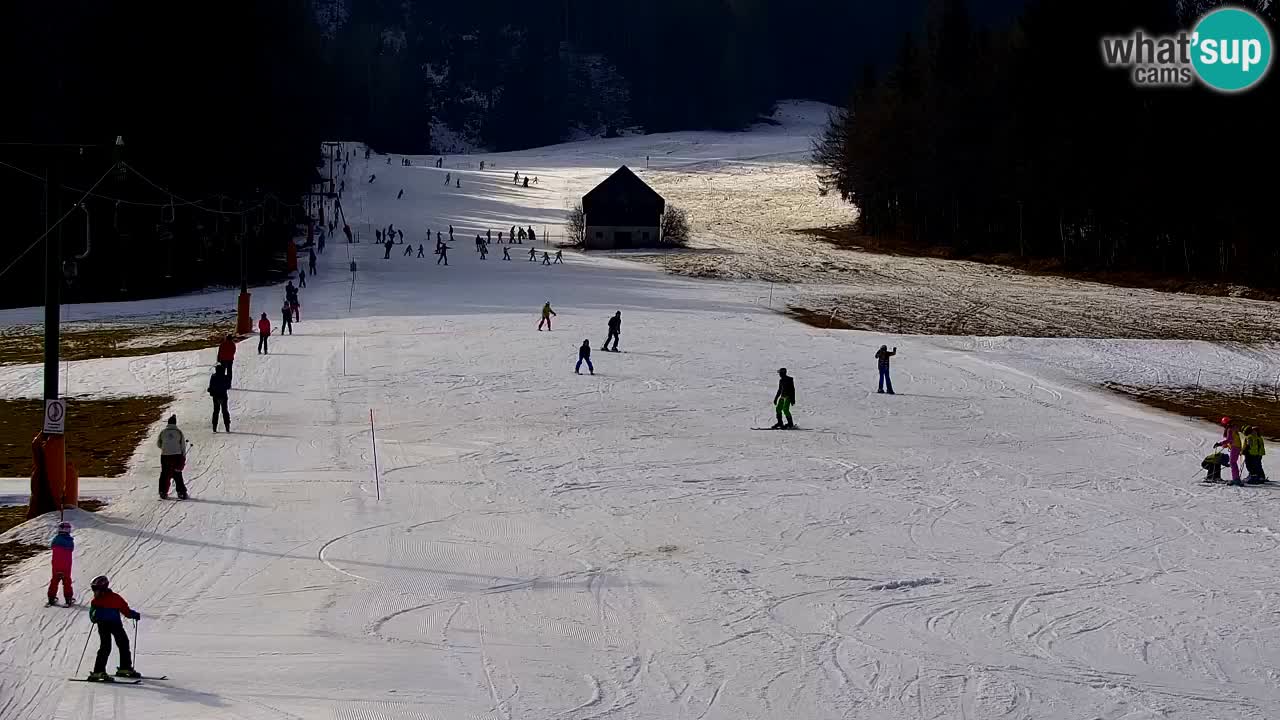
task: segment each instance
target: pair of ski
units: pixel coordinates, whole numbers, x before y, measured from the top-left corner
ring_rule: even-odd
[[[152,680],[157,681],[169,679],[167,675],[162,676],[143,676],[139,678],[129,678],[105,680],[91,680],[87,678],[68,678],[69,681],[81,682],[105,685],[137,685],[141,684],[143,680]]]

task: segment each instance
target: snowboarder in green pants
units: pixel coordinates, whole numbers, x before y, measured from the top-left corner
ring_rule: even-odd
[[[794,379],[788,375],[786,368],[779,368],[778,373],[780,378],[778,388],[775,394],[774,402],[777,422],[771,429],[794,429],[794,423],[789,409],[795,404],[795,392]]]

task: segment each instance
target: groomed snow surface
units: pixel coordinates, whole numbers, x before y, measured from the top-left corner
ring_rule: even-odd
[[[193,500],[158,502],[154,443],[138,448],[126,490],[101,514],[77,514],[76,587],[102,572],[140,613],[138,669],[171,679],[122,688],[69,683],[90,628],[84,609],[43,608],[48,557],[29,560],[0,590],[0,718],[222,719],[651,720],[835,719],[1190,720],[1279,717],[1276,488],[1200,486],[1194,477],[1215,429],[1144,409],[1092,389],[1090,378],[1212,357],[1219,372],[1233,363],[1200,343],[1132,343],[904,338],[815,330],[769,310],[767,285],[679,278],[618,259],[567,253],[563,267],[529,263],[518,245],[511,263],[473,253],[476,231],[558,223],[570,198],[644,150],[733,161],[804,147],[806,123],[739,135],[685,133],[589,143],[487,158],[496,170],[460,170],[463,189],[447,188],[428,157],[408,167],[353,156],[344,204],[365,237],[391,222],[413,242],[451,223],[458,229],[448,266],[332,239],[303,295],[302,320],[293,336],[273,337],[268,357],[241,343],[231,398],[234,435],[209,433],[206,385],[214,351],[72,363],[68,373],[78,394],[171,390],[193,449],[186,469]],[[798,432],[767,432],[779,366],[796,376]],[[572,373],[582,339],[598,348],[615,309],[623,312],[622,354],[594,352],[596,376]],[[896,396],[876,395],[874,352],[880,344],[897,345]],[[103,309],[103,315],[230,304],[229,294]],[[37,367],[0,372],[6,395],[39,395]],[[280,288],[258,288],[253,305],[277,321]],[[544,300],[558,312],[552,332],[534,330]],[[375,486],[369,412],[375,413],[380,484]],[[540,178],[528,191],[510,184],[515,169]],[[27,322],[36,311],[14,311],[4,321]],[[360,265],[353,290],[347,254]],[[79,671],[89,672],[96,636]]]

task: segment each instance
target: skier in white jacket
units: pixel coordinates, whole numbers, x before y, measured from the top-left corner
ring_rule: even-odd
[[[159,480],[159,495],[161,499],[167,499],[171,480],[175,483],[179,499],[186,500],[188,495],[182,473],[185,465],[186,441],[183,432],[178,428],[176,415],[169,417],[167,427],[160,432],[156,445],[161,449],[161,474]]]

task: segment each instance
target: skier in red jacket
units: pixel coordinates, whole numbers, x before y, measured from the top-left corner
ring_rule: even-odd
[[[133,668],[128,635],[124,628],[122,616],[138,621],[141,615],[130,608],[126,601],[110,589],[107,576],[97,576],[90,585],[94,595],[91,605],[90,615],[91,622],[97,625],[100,641],[93,671],[87,679],[92,682],[112,682],[111,676],[106,673],[106,663],[110,654],[112,638],[114,638],[119,654],[119,665],[116,673],[117,677],[138,678],[142,676]]]
[[[258,354],[269,354],[268,343],[268,339],[271,333],[271,324],[265,312],[261,314],[258,326],[260,337],[258,347]]]
[[[217,358],[217,365],[222,368],[227,378],[229,384],[232,378],[234,361],[236,349],[236,342],[233,335],[228,334],[221,342],[218,349]]]

